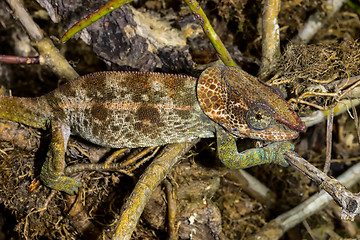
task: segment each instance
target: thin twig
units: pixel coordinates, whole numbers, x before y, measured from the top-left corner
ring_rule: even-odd
[[[306,200],[291,210],[280,215],[266,224],[259,233],[248,238],[249,240],[262,239],[267,239],[272,240],[279,239],[284,233],[315,213],[317,213],[327,205],[333,199],[323,190],[318,194],[316,194]],[[339,181],[347,187],[350,187],[359,182],[360,178],[360,163],[357,163],[340,176],[338,178]]]
[[[299,103],[310,106],[319,110],[322,111],[324,110],[324,107],[321,106],[310,102],[304,101],[306,100],[292,98],[288,100],[288,103]],[[305,116],[304,119],[302,117],[302,121],[304,121],[305,123],[307,122],[303,120],[306,118]],[[308,124],[307,126],[309,126]]]
[[[150,147],[142,149],[142,151],[124,162],[121,163],[121,166],[125,167],[135,163],[138,160],[142,158],[149,153],[157,148],[158,147]]]
[[[356,75],[358,76],[349,77],[338,80],[332,81],[328,84],[325,86],[329,89],[332,88],[334,88],[336,85],[338,89],[342,89],[355,83],[359,81],[360,79],[360,75]]]
[[[54,45],[50,39],[44,37],[38,25],[34,22],[29,14],[25,9],[23,5],[17,0],[6,0],[14,12],[16,17],[23,25],[28,34],[34,42],[35,46],[37,47],[40,54],[40,58],[42,58],[45,64],[56,74],[64,79],[69,80],[73,79],[79,76],[60,52]]]
[[[352,86],[347,89],[341,94],[336,98],[336,100],[340,100],[341,99],[345,96],[348,96],[350,92],[360,85],[360,81],[356,81],[358,82],[355,82]]]
[[[316,237],[315,237],[311,228],[306,220],[305,220],[302,222],[305,228],[310,236],[312,240],[316,240]]]
[[[115,152],[108,157],[105,161],[105,163],[109,164],[113,162],[115,159],[119,159],[121,158],[131,151],[131,149],[129,148],[125,148],[117,150]]]
[[[325,21],[334,15],[342,6],[346,1],[347,0],[327,0],[326,9],[326,15],[324,15],[324,11],[320,12],[317,12],[311,16],[309,18],[297,35],[294,40],[295,41],[300,41],[306,43],[310,41],[314,36],[323,26]]]
[[[146,149],[153,150],[153,152],[148,156],[143,158],[133,166],[129,169],[127,170],[131,172],[137,169],[143,164],[153,158],[159,150],[161,148],[159,147],[150,147]]]
[[[338,180],[331,178],[324,173],[319,170],[296,153],[292,151],[289,151],[284,154],[286,160],[289,164],[297,169],[306,175],[312,180],[319,184],[321,188],[331,195],[334,200],[340,205],[342,209],[341,218],[347,220],[353,220],[356,215],[360,214],[360,197],[358,194],[354,194],[345,188]]]
[[[29,64],[39,64],[40,62],[40,58],[38,57],[26,57],[16,56],[4,55],[0,55],[0,63],[9,64],[20,64],[24,65]]]
[[[327,174],[330,168],[331,161],[332,139],[333,124],[334,114],[334,109],[333,107],[330,111],[330,112],[327,119],[327,124],[326,143],[326,154],[325,163],[323,171],[326,175]]]
[[[325,120],[330,112],[330,110],[318,110],[320,111],[315,111],[311,113],[311,115],[304,117],[301,118],[305,123],[307,127],[313,126]],[[352,106],[356,106],[360,104],[360,98],[355,98],[357,99],[343,100],[339,101],[333,109],[334,109],[334,116],[340,115],[346,111],[350,111],[349,110]],[[359,86],[358,88],[353,89],[353,91],[358,91],[360,90]]]
[[[354,118],[355,127],[357,134],[358,139],[358,143],[360,143],[360,125],[359,116],[358,116],[356,108],[353,106],[352,106]]]
[[[69,166],[65,168],[64,172],[66,175],[70,175],[77,172],[90,171],[102,171],[100,172],[107,171],[112,171],[119,172],[128,176],[133,176],[133,174],[129,171],[125,170],[120,164],[121,163],[109,163],[111,164],[105,163],[85,163],[79,164],[81,163],[78,164]]]
[[[19,20],[22,24],[31,38],[36,41],[38,41],[44,38],[42,31],[38,25],[34,22],[32,18],[23,6],[21,2],[17,0],[7,0],[8,5],[9,4],[15,15]]]
[[[175,226],[176,218],[176,201],[175,192],[171,183],[168,179],[165,179],[164,182],[166,193],[167,198],[168,214],[168,218],[169,238],[167,239],[172,240],[177,240],[178,238],[177,232]]]
[[[262,23],[262,53],[261,66],[260,71],[261,75],[272,70],[272,69],[276,64],[280,56],[280,43],[278,19],[278,15],[280,8],[280,0],[266,0],[264,4],[263,10]]]

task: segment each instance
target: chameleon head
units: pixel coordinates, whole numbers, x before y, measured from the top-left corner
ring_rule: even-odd
[[[200,105],[205,114],[232,134],[238,137],[246,137],[263,140],[285,140],[297,138],[299,132],[303,132],[307,128],[290,106],[283,98],[279,91],[272,87],[262,82],[257,78],[238,68],[226,66],[216,66],[206,69],[199,78],[197,88],[197,96]]]

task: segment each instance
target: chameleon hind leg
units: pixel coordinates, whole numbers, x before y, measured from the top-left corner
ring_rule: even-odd
[[[282,166],[290,166],[285,160],[283,156],[284,152],[295,149],[291,143],[287,141],[283,141],[275,142],[264,147],[260,148],[255,148],[249,149],[239,153],[237,149],[235,138],[233,137],[220,127],[217,127],[216,131],[217,139],[217,145],[218,155],[223,164],[229,168],[232,169],[248,168],[250,167],[268,163],[273,163],[278,164]]]
[[[64,124],[58,119],[52,119],[51,124],[52,136],[51,141],[45,162],[43,166],[40,174],[40,178],[44,185],[53,189],[65,192],[68,194],[73,195],[77,193],[81,183],[72,178],[64,176],[64,169],[66,165],[65,160],[65,153],[67,145],[68,140],[70,135],[70,128]]]

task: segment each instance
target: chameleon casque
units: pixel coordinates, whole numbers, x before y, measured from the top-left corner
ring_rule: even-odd
[[[207,138],[216,136],[219,159],[230,168],[243,168],[272,162],[284,166],[288,165],[281,153],[294,148],[292,144],[283,140],[294,139],[305,129],[305,125],[277,90],[238,68],[223,66],[206,68],[198,79],[189,76],[146,72],[102,72],[86,75],[71,81],[46,95],[35,98],[27,98],[0,96],[0,118],[16,121],[32,127],[44,129],[51,128],[52,138],[46,159],[41,171],[40,179],[48,187],[71,194],[77,193],[80,182],[64,175],[66,147],[70,134],[78,135],[91,142],[103,146],[117,148],[128,147],[132,148],[152,146],[191,141],[195,138]],[[246,137],[255,139],[276,141],[266,147],[249,149],[239,153],[234,139]]]

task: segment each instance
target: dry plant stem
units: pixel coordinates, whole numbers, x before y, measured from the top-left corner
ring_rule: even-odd
[[[116,231],[111,239],[116,240],[126,240],[130,239],[132,234],[135,229],[141,215],[146,204],[150,198],[154,190],[161,182],[176,163],[178,162],[182,155],[189,151],[192,146],[198,142],[198,139],[188,143],[168,144],[159,157],[156,158],[149,166],[141,177],[127,201],[123,207],[119,222],[118,223]]]
[[[360,127],[359,114],[358,116],[357,111],[355,107],[353,105],[352,107],[354,111],[354,120],[356,132],[357,132],[358,142],[360,142]]]
[[[23,25],[32,40],[34,40],[40,54],[40,58],[42,58],[45,64],[51,68],[57,75],[67,80],[71,80],[79,76],[66,60],[60,53],[58,49],[54,46],[50,39],[44,37],[40,29],[37,24],[33,21],[31,17],[18,0],[6,0],[14,12],[15,15]]]
[[[349,220],[353,221],[354,217],[360,213],[360,195],[354,194],[345,188],[337,179],[331,178],[323,172],[319,170],[311,164],[292,151],[289,151],[284,154],[286,160],[289,164],[297,169],[306,175],[311,179],[317,183],[323,189],[332,196],[332,198],[342,207],[341,219],[345,220]]]
[[[66,175],[70,175],[77,172],[90,171],[98,171],[102,172],[106,171],[119,172],[125,175],[129,176],[133,176],[133,175],[130,171],[124,170],[122,166],[121,167],[119,163],[109,163],[111,164],[105,163],[85,163],[81,164],[78,164],[69,166],[65,168],[64,172]]]
[[[122,163],[113,163],[110,161],[106,161],[103,163],[86,163],[73,165],[66,168],[65,167],[64,173],[68,175],[70,175],[76,172],[86,171],[115,171],[129,176],[133,176],[132,172],[138,168],[144,163],[149,160],[152,159],[157,152],[160,148],[158,147],[148,147],[150,148],[146,148],[132,159],[136,159],[132,162],[127,162],[127,164]],[[114,154],[117,155],[117,156],[127,151],[129,149],[121,149]],[[153,149],[154,151],[150,155],[144,158],[144,155],[151,152]],[[131,164],[135,165],[134,166],[128,169],[124,169],[130,165]],[[138,159],[142,160],[135,164],[135,163]]]
[[[176,221],[176,209],[177,211],[176,204],[176,199],[175,192],[171,183],[168,179],[165,179],[164,182],[166,192],[167,200],[168,214],[168,218],[169,238],[167,239],[172,240],[177,240],[178,238],[178,236],[175,225]]]
[[[287,231],[303,221],[310,216],[318,212],[326,206],[333,199],[322,189],[319,194],[316,194],[309,198],[305,201],[289,211],[284,213],[271,221],[264,226],[260,232],[248,239],[253,240],[260,239],[264,240],[266,239],[271,240],[278,239]],[[347,187],[350,187],[357,183],[360,179],[360,163],[357,163],[340,176],[338,178],[339,181]]]
[[[48,206],[51,201],[54,197],[56,195],[57,191],[53,190],[51,192],[46,199],[44,204],[42,208],[40,209],[48,209]],[[44,212],[40,212],[40,216],[42,216]]]
[[[9,5],[14,12],[15,16],[22,24],[31,38],[32,39],[36,41],[43,39],[43,34],[41,30],[38,25],[34,22],[32,18],[29,14],[25,9],[22,4],[23,3],[18,0],[6,0]]]
[[[159,151],[160,147],[155,147],[154,151],[148,156],[144,158],[142,158],[140,162],[139,160],[135,165],[128,169],[128,171],[132,172],[139,168],[141,165],[150,160],[155,156],[158,151]]]
[[[54,45],[50,39],[46,38],[43,39],[35,43],[36,47],[37,47],[41,57],[45,59],[45,64],[52,69],[52,71],[62,78],[66,80],[71,80],[77,77],[79,77],[78,73],[74,70],[68,62],[60,52]]]
[[[316,237],[315,237],[311,228],[306,220],[305,220],[302,222],[304,226],[311,238],[312,239],[316,239]]]
[[[278,15],[280,8],[280,0],[266,0],[264,6],[262,24],[262,58],[260,72],[263,73],[266,71],[271,71],[280,56],[280,39],[279,34]]]
[[[133,164],[137,161],[142,158],[149,153],[157,148],[158,147],[147,147],[149,148],[145,148],[139,153],[135,155],[137,156],[132,157],[124,162],[121,163],[121,166],[125,167]]]
[[[342,89],[353,84],[357,82],[359,82],[360,78],[359,74],[358,76],[350,77],[351,78],[346,78],[334,81],[333,81],[325,86],[328,88],[333,88],[334,86],[338,86],[338,89]]]
[[[185,2],[189,7],[193,13],[195,17],[199,20],[199,22],[202,27],[205,34],[209,39],[212,44],[219,55],[220,59],[222,60],[225,65],[237,67],[237,65],[234,61],[221,40],[216,33],[210,23],[207,17],[200,6],[196,0],[185,0]]]
[[[297,98],[303,99],[308,97],[321,96],[335,97],[338,94],[334,93],[327,93],[315,92],[307,91],[303,93],[302,92],[301,96],[300,96]]]
[[[333,16],[342,6],[346,1],[347,0],[327,0],[326,11],[326,17],[323,17],[325,13],[321,12],[317,12],[311,16],[309,18],[297,35],[294,40],[295,41],[300,41],[305,43],[309,42],[318,31],[323,27],[324,21]]]
[[[119,159],[121,158],[131,151],[131,149],[127,148],[122,148],[124,149],[120,149],[116,151],[108,157],[105,161],[105,163],[109,164],[113,162],[115,159]]]
[[[350,239],[355,239],[357,235],[358,231],[357,222],[341,221],[339,222],[340,226],[338,227],[342,227],[346,233],[346,235],[350,237]],[[335,216],[336,218],[340,219],[341,210],[335,202],[330,202],[329,206],[328,207],[332,212]]]
[[[288,101],[289,103],[296,102],[294,103],[304,104],[312,107],[317,109],[321,111],[324,109],[322,106],[309,102],[299,99],[295,99],[293,98]],[[305,119],[308,117],[303,117],[302,119],[304,122],[304,118]],[[305,121],[307,128],[309,125],[308,126],[306,122]],[[310,126],[312,126],[311,124]]]
[[[338,96],[336,100],[340,100],[341,99],[345,96],[349,94],[351,92],[356,88],[360,88],[358,86],[360,85],[360,81],[357,81],[357,82],[352,85],[352,86],[347,89],[341,94]]]
[[[122,5],[133,1],[134,0],[112,0],[108,2],[103,6],[83,19],[78,22],[74,25],[65,33],[61,39],[62,42],[66,42],[78,32],[90,25],[105,15],[117,9],[122,6]]]
[[[325,163],[323,171],[326,175],[327,174],[330,168],[331,160],[332,140],[333,123],[334,115],[334,110],[335,109],[331,108],[327,120],[327,124],[326,143],[326,156]]]
[[[324,121],[327,117],[330,112],[330,110],[318,110],[320,111],[315,111],[309,116],[303,117],[301,118],[305,123],[307,127],[309,127],[317,124]],[[353,99],[347,100],[342,100],[338,102],[334,108],[334,116],[336,116],[350,110],[352,106],[354,107],[360,104],[360,100],[359,98],[355,98]],[[354,97],[359,97],[358,93],[360,92],[360,87],[355,88],[351,93],[354,93]]]
[[[24,64],[22,65],[29,64],[39,64],[40,62],[39,57],[24,57],[16,56],[4,55],[0,55],[0,63],[9,64]]]

